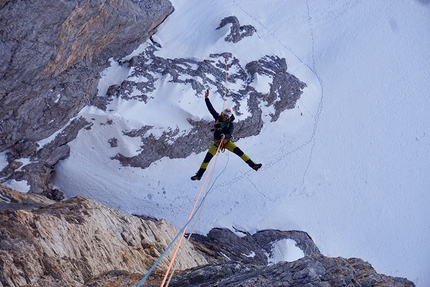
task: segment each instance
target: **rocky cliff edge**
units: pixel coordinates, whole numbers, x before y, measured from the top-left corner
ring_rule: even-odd
[[[177,228],[164,220],[147,219],[127,214],[89,199],[77,197],[60,202],[50,200],[43,196],[21,193],[0,184],[0,286],[14,287],[19,286],[83,286],[87,287],[110,286],[136,286],[179,232]],[[184,240],[176,260],[177,268],[169,286],[407,286],[416,286],[407,279],[378,274],[370,264],[360,259],[330,258],[322,255],[308,234],[300,231],[264,230],[251,235],[243,231],[243,236],[224,228],[214,228],[206,236],[195,234],[191,236],[190,241]],[[273,251],[273,244],[283,239],[290,239],[296,241],[296,246],[302,250],[304,257],[292,262],[279,262],[275,264],[269,264],[268,259]],[[162,259],[143,286],[159,286],[174,250],[170,250]]]

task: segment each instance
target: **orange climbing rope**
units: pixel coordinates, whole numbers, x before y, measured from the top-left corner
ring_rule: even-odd
[[[193,217],[195,211],[200,198],[202,194],[208,180],[207,180],[216,162],[217,156],[221,148],[225,138],[225,135],[221,139],[214,157],[211,162],[199,192],[189,216],[187,223],[189,223]],[[178,243],[170,261],[168,268],[162,281],[160,287],[167,287],[172,277],[175,270],[174,267],[172,271],[172,268],[174,262],[185,234],[188,227],[188,224],[183,230]],[[226,56],[225,61],[225,82],[224,86],[223,107],[223,112],[226,107],[226,103],[227,99],[226,97],[227,93],[228,69],[228,59]],[[169,278],[170,269],[172,272]],[[188,239],[190,239],[191,233]],[[166,284],[167,278],[168,280]]]
[[[216,153],[209,167],[201,187],[198,195],[196,199],[193,207],[191,211],[187,222],[190,222],[192,218],[200,198],[202,194],[208,178],[215,164],[217,156],[225,137],[223,136],[221,140],[219,145],[218,145]],[[186,232],[188,226],[186,226],[183,230],[178,243],[170,261],[168,268],[162,281],[160,287],[163,287],[166,282],[167,279],[176,257],[183,239]]]
[[[226,56],[225,61],[225,78],[224,93],[223,100],[224,100],[223,111],[226,107],[226,101],[227,89],[228,73],[228,59]]]

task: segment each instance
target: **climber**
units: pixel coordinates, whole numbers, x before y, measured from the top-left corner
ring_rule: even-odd
[[[211,145],[199,169],[195,175],[191,177],[191,180],[200,180],[206,169],[209,163],[212,158],[216,153],[221,140],[221,149],[226,149],[236,154],[252,168],[257,171],[263,164],[258,164],[251,160],[251,158],[242,151],[237,145],[233,143],[232,139],[233,128],[234,130],[233,122],[235,118],[232,113],[231,109],[227,108],[220,114],[216,112],[211,103],[209,99],[209,90],[206,90],[205,97],[205,102],[207,107],[209,111],[215,119],[215,126],[210,130],[214,132],[214,141]]]

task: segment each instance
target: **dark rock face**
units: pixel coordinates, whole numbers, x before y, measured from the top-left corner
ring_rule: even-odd
[[[179,272],[172,279],[169,286],[198,286],[205,287],[216,286],[220,287],[259,286],[281,286],[285,287],[292,286],[326,287],[335,286],[349,286],[353,287],[368,286],[384,286],[411,287],[415,286],[413,282],[403,278],[391,277],[377,273],[370,264],[360,259],[354,258],[347,259],[341,258],[332,258],[326,257],[320,254],[316,254],[307,256],[293,262],[283,262],[270,266],[255,266],[238,262],[233,262],[216,265],[210,265],[194,268],[190,270]]]
[[[252,235],[247,233],[241,238],[228,229],[216,228],[211,230],[207,236],[193,234],[190,240],[197,249],[205,255],[210,264],[175,273],[170,282],[169,286],[231,287],[248,286],[310,286],[320,287],[339,286],[381,286],[414,287],[414,283],[404,278],[392,277],[377,273],[369,263],[357,258],[330,258],[322,255],[310,236],[306,232],[296,231],[262,230]],[[271,256],[273,243],[283,239],[291,239],[296,241],[296,246],[302,250],[305,256],[293,262],[281,262],[268,266],[267,255]],[[157,286],[158,280],[151,282],[146,286]],[[252,252],[253,256],[246,256]]]
[[[1,173],[17,180],[27,179],[32,193],[56,194],[48,187],[41,187],[48,184],[52,167],[59,160],[68,155],[67,140],[51,141],[50,146],[36,152],[36,142],[49,137],[70,122],[84,106],[92,104],[97,94],[97,86],[100,72],[108,65],[108,59],[112,57],[116,59],[127,55],[154,33],[156,28],[174,9],[168,0],[125,1],[107,0],[77,0],[65,1],[47,0],[45,1],[0,1],[0,152],[11,148],[9,164]],[[12,172],[23,163],[15,161],[19,156],[26,157],[31,156],[31,164],[23,167],[24,176]],[[76,138],[78,129],[86,125],[83,119],[77,119],[68,125]],[[50,197],[61,199],[61,194]],[[68,141],[75,137],[66,136]]]
[[[158,0],[132,1],[83,0],[61,1],[48,0],[23,2],[11,1],[6,2],[1,6],[0,15],[1,38],[0,45],[0,105],[4,111],[0,115],[0,152],[24,138],[35,141],[49,136],[63,126],[96,96],[99,72],[107,66],[109,57],[117,58],[128,54],[153,33],[155,28],[173,9],[169,1]]]
[[[228,229],[222,228],[213,228],[206,237],[198,234],[193,234],[190,239],[197,249],[208,256],[208,261],[216,264],[234,261],[241,262],[246,264],[261,265],[268,265],[268,260],[267,255],[273,255],[273,243],[283,239],[291,239],[295,241],[297,246],[303,251],[304,255],[321,254],[311,237],[306,232],[298,231],[263,230],[251,235],[247,233],[242,237],[240,237]]]

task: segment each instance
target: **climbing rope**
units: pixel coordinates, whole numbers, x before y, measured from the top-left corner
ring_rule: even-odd
[[[199,213],[197,218],[189,234],[188,235],[187,241],[189,242],[194,231],[194,230],[198,223],[200,219],[204,206],[204,205],[206,198],[210,192],[213,188],[215,183],[217,180],[225,170],[228,164],[229,160],[229,154],[227,154],[227,161],[223,169],[218,175],[212,183],[212,184],[207,190],[203,198],[199,207]],[[175,263],[174,267],[166,284],[165,287],[168,287],[176,269],[177,264]],[[209,181],[210,182],[212,181],[213,173],[211,173],[211,177]],[[215,162],[214,166],[214,168],[216,164]]]
[[[163,287],[164,283],[165,283],[165,287],[168,287],[171,279],[176,269],[176,262],[172,268],[172,263],[173,263],[185,234],[186,228],[182,232],[181,238],[178,244],[173,257],[172,256],[171,262],[163,280],[160,286]],[[209,183],[212,179],[213,174],[209,171],[215,166],[217,158],[216,157],[220,151],[224,152],[225,148],[225,144],[224,142],[225,136],[223,136],[218,145],[217,150],[215,157],[212,162],[209,170],[202,185],[201,189],[195,203],[195,205],[200,197],[209,175],[211,176]],[[225,79],[224,88],[223,103],[223,107],[222,111],[226,110],[226,103],[227,99],[226,97],[227,93],[228,73],[228,56],[225,59]],[[204,196],[200,206],[201,206],[199,214],[197,219],[188,236],[188,241],[189,241],[197,224],[200,219],[206,197],[210,189],[208,189],[205,196]],[[168,279],[166,283],[165,282],[167,277],[170,270],[172,270]],[[190,215],[194,216],[196,214],[192,212]],[[194,205],[193,209],[196,207]],[[187,221],[190,222],[190,219]]]
[[[206,197],[209,193],[218,177],[223,173],[226,167],[225,166],[223,170],[217,177],[210,188],[208,188],[199,206],[197,207],[199,200],[208,181],[208,177],[211,176],[210,182],[212,179],[212,172],[211,172],[215,165],[217,160],[217,156],[221,149],[222,149],[225,136],[223,136],[218,144],[216,153],[210,164],[207,172],[193,207],[191,211],[188,219],[186,223],[182,229],[178,233],[172,241],[141,280],[136,287],[141,287],[146,280],[168,251],[173,245],[180,236],[180,238],[172,257],[167,270],[160,286],[161,287],[167,287],[173,275],[175,268],[172,268],[174,262],[187,229],[191,221],[194,217],[196,213],[200,210],[198,217],[188,237],[188,242],[200,218]],[[226,97],[227,93],[228,71],[228,56],[225,59],[225,79],[223,101],[223,111],[225,110],[227,98]],[[172,270],[171,274],[166,283],[166,281],[169,274],[171,269]]]
[[[165,275],[162,282],[160,286],[163,286],[169,273],[185,234],[188,226],[195,216],[197,212],[202,210],[202,207],[207,196],[210,192],[219,176],[223,173],[226,168],[227,164],[221,172],[215,179],[211,186],[206,192],[200,204],[197,207],[197,204],[200,198],[208,180],[207,180],[209,176],[212,176],[212,171],[216,163],[217,158],[221,145],[218,145],[216,154],[210,164],[207,172],[195,202],[192,210],[188,219],[186,223],[173,239],[160,256],[137,285],[137,287],[141,287],[143,283],[147,280],[150,275],[155,268],[177,240],[180,236],[181,237],[175,251]],[[221,143],[224,139],[224,136],[221,141]],[[188,240],[191,238],[188,236]],[[195,225],[192,229],[194,230]]]
[[[198,202],[202,194],[204,188],[206,184],[208,178],[216,161],[219,150],[220,150],[221,144],[224,141],[225,137],[223,136],[220,141],[220,144],[218,145],[216,153],[210,165],[201,187],[198,195],[196,199],[193,207],[191,211],[187,222],[190,222],[196,210]],[[188,226],[188,224],[183,230],[181,236],[174,252],[167,270],[165,275],[160,286],[161,287],[163,287],[167,279],[169,273],[172,267],[174,261],[176,257],[183,239]]]
[[[224,111],[226,107],[226,103],[227,99],[226,97],[227,93],[227,89],[228,73],[228,57],[226,57],[225,60],[225,77],[224,92],[223,101],[224,99],[223,107],[223,111]]]

